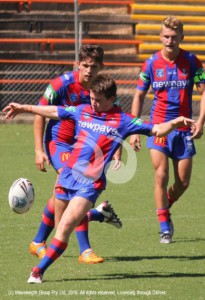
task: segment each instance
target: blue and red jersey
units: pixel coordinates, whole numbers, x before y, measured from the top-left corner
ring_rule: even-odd
[[[40,105],[72,106],[76,106],[80,104],[86,103],[90,103],[90,92],[81,85],[79,81],[79,72],[78,71],[74,72],[69,72],[62,75],[58,77],[51,81],[42,97],[39,102],[39,106]],[[75,126],[73,120],[49,120],[46,130],[45,137],[45,142],[51,141],[55,141],[61,143],[72,144],[74,135],[74,128]]]
[[[109,111],[105,113],[100,113],[94,112],[90,105],[80,105],[76,107],[58,107],[58,114],[61,119],[71,119],[75,121],[75,125],[77,140],[67,163],[68,167],[64,167],[59,178],[59,184],[64,188],[76,190],[84,187],[88,187],[92,186],[96,189],[104,189],[106,184],[105,173],[106,168],[113,157],[113,155],[117,149],[122,143],[125,138],[130,135],[136,133],[147,135],[149,136],[153,125],[132,116],[121,111],[120,107],[114,107]]]
[[[180,52],[177,58],[174,62],[170,62],[164,59],[161,54],[161,51],[155,53],[153,56],[146,60],[143,66],[138,80],[137,89],[144,91],[148,91],[149,87],[151,86],[154,93],[154,99],[151,110],[150,121],[155,124],[168,121],[182,115],[189,118],[192,118],[192,96],[194,84],[201,83],[205,83],[205,75],[202,64],[197,57],[189,52],[180,49]]]

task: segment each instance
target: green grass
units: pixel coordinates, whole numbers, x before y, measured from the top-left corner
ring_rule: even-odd
[[[143,148],[137,156],[138,164],[135,177],[126,184],[116,185],[108,183],[108,187],[98,201],[106,198],[110,200],[123,222],[123,228],[118,230],[106,224],[100,224],[94,221],[90,225],[90,238],[92,246],[96,253],[106,258],[106,262],[98,265],[79,265],[77,261],[78,255],[78,248],[75,235],[72,235],[69,246],[62,257],[55,262],[47,271],[44,276],[45,282],[41,285],[28,285],[27,281],[31,268],[38,263],[38,259],[29,254],[28,249],[30,242],[35,235],[41,218],[41,214],[47,200],[51,193],[55,177],[54,171],[50,167],[47,173],[42,173],[37,170],[34,163],[33,134],[32,125],[0,124],[0,131],[1,142],[0,151],[0,163],[1,169],[0,184],[1,190],[0,201],[1,219],[0,238],[1,269],[0,299],[74,299],[78,300],[113,299],[127,300],[136,299],[165,299],[194,300],[205,299],[205,237],[204,222],[205,218],[204,187],[205,144],[204,137],[196,142],[197,154],[194,160],[193,174],[190,188],[172,210],[172,214],[175,227],[174,243],[167,245],[159,245],[159,227],[156,217],[153,196],[153,172],[148,151],[145,146],[145,139],[143,139]],[[7,197],[9,188],[12,182],[19,177],[25,177],[31,180],[35,188],[36,198],[32,209],[24,215],[17,215],[9,209]]]

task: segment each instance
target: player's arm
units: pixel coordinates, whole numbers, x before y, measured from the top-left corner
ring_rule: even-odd
[[[39,115],[35,115],[34,120],[34,135],[35,153],[35,163],[38,169],[43,172],[46,172],[46,169],[44,165],[45,161],[47,164],[48,165],[50,165],[50,162],[44,150],[43,143],[43,139],[45,128],[46,119],[43,117]]]
[[[151,131],[151,135],[154,135],[158,137],[162,137],[167,135],[175,129],[179,127],[186,126],[192,127],[193,131],[195,128],[195,121],[191,119],[181,116],[181,117],[176,118],[170,121],[165,123],[155,124],[152,129]]]
[[[42,106],[30,105],[26,104],[22,105],[17,103],[12,102],[14,103],[11,103],[3,109],[3,112],[7,112],[5,118],[6,119],[11,119],[15,118],[16,115],[24,113],[37,114],[43,117],[45,117],[53,119],[59,119],[58,115],[57,106]]]
[[[197,138],[196,139],[201,137],[203,133],[203,128],[205,120],[205,83],[200,83],[196,85],[197,87],[198,92],[201,96],[200,107],[200,111],[198,119],[196,123],[196,129],[193,135],[193,138]]]
[[[137,89],[136,90],[133,100],[131,110],[131,114],[137,117],[140,117],[142,112],[143,105],[146,93],[147,92]],[[137,134],[130,136],[130,144],[134,150],[138,152],[140,150],[141,146],[140,136]]]

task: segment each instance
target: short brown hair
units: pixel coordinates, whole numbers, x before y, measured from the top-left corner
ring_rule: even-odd
[[[95,61],[101,64],[103,63],[104,56],[104,52],[102,48],[99,46],[98,45],[86,44],[87,45],[82,45],[79,51],[79,60],[80,62],[85,60],[88,57],[95,59]]]
[[[108,75],[105,75],[99,74],[94,80],[91,85],[90,88],[93,92],[98,94],[102,94],[108,99],[110,99],[112,97],[116,97],[117,89],[116,83],[115,82],[113,78]]]
[[[162,22],[162,26],[164,25],[166,27],[172,29],[181,33],[182,35],[183,33],[183,22],[175,17],[173,16],[167,16]]]

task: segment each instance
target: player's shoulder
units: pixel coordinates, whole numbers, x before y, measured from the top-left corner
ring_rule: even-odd
[[[66,106],[66,110],[69,111],[77,112],[82,111],[90,111],[91,108],[89,104],[80,104],[76,106]]]
[[[74,83],[76,81],[76,77],[75,72],[65,72],[65,73],[60,76],[60,77],[62,81],[63,85],[68,85]]]
[[[142,70],[144,70],[154,67],[152,66],[156,66],[159,61],[160,64],[161,56],[160,51],[156,52],[153,55],[146,59],[143,65]]]
[[[74,72],[67,72],[59,76],[54,78],[55,79],[52,79],[49,85],[54,91],[56,91],[62,88],[63,87],[68,85],[74,82],[74,77],[72,73]]]
[[[190,65],[190,66],[192,70],[201,69],[203,69],[203,65],[200,59],[193,53],[186,50],[181,49],[180,54],[181,55],[180,59],[182,62],[187,64],[188,61]]]
[[[148,64],[151,64],[160,59],[161,59],[161,51],[158,51],[156,52],[151,56],[144,61]]]
[[[180,49],[180,56],[183,58],[190,60],[198,60],[197,56],[193,53],[189,51],[182,49]]]

